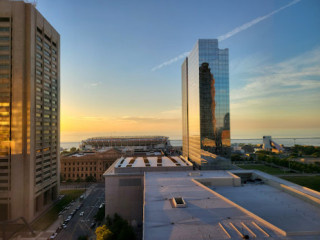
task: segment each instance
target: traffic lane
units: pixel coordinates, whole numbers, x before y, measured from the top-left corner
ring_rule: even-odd
[[[94,187],[90,193],[83,201],[83,206],[76,212],[74,216],[67,225],[67,228],[61,231],[55,239],[76,239],[82,235],[86,235],[90,236],[95,233],[90,228],[90,224],[94,221],[94,217],[101,203],[104,202],[104,188],[98,185],[99,186]],[[79,214],[84,210],[84,215],[82,218]],[[77,206],[75,203],[75,207]]]

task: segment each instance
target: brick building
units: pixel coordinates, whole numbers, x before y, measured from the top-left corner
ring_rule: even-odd
[[[122,156],[121,151],[113,148],[103,152],[77,153],[72,155],[66,156],[61,156],[61,175],[64,180],[69,180],[69,179],[74,181],[78,179],[84,180],[90,176],[94,177],[97,181],[101,181],[103,179],[102,175],[113,163],[117,159]]]

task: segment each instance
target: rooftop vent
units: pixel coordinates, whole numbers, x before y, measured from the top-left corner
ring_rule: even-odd
[[[187,205],[185,201],[182,197],[175,197],[172,199],[174,207],[177,208],[185,208]]]
[[[203,175],[199,172],[189,172],[188,175],[191,176],[201,176]]]

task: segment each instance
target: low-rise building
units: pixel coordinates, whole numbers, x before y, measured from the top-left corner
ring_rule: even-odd
[[[61,157],[61,175],[64,180],[72,180],[74,181],[78,179],[84,180],[90,176],[94,178],[98,181],[102,180],[102,174],[123,154],[119,150],[112,148],[108,150],[100,152],[88,152],[76,153],[66,156]]]
[[[104,173],[105,181],[105,187],[106,215],[117,213],[134,225],[135,223],[143,225],[143,239],[148,240],[203,239],[287,239],[318,239],[320,235],[320,193],[256,170],[226,170],[193,171],[189,162],[182,158],[172,161],[164,157],[140,158],[122,158],[117,161]],[[163,162],[171,164],[164,166]],[[158,165],[161,160],[162,166]]]
[[[113,216],[116,213],[132,223],[142,224],[143,216],[143,209],[144,173],[158,171],[156,172],[185,171],[193,171],[193,164],[181,157],[173,156],[144,156],[142,157],[123,157],[117,160],[103,175],[105,179],[105,215]]]

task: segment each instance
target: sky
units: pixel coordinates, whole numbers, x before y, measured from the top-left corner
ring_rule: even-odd
[[[152,0],[130,1],[93,0],[89,1],[77,0],[38,0],[37,8],[61,35],[61,141],[80,141],[89,137],[101,136],[162,135],[168,136],[172,139],[181,139],[182,129],[181,122],[181,65],[184,58],[200,38],[219,38],[219,47],[229,49],[231,139],[250,138],[260,138],[264,135],[270,135],[274,137],[320,137],[320,0],[210,0],[158,1]]]

